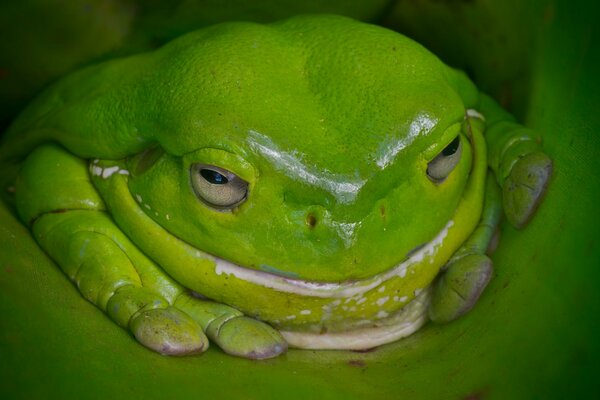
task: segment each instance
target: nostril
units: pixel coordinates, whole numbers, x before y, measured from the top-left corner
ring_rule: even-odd
[[[308,213],[306,219],[306,223],[309,228],[312,229],[317,225],[317,220],[316,216],[312,213]]]
[[[381,203],[379,209],[379,214],[382,221],[385,226],[387,224],[388,208],[387,208],[385,203]]]

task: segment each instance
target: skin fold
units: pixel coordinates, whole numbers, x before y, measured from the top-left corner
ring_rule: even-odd
[[[552,162],[542,151],[537,134],[520,125],[460,72],[452,69],[414,41],[386,29],[337,16],[303,16],[268,25],[233,23],[216,25],[186,35],[153,52],[106,62],[78,71],[50,87],[17,118],[2,139],[0,159],[8,172],[3,176],[20,217],[44,249],[87,298],[149,348],[164,354],[179,355],[204,351],[211,340],[229,354],[256,359],[278,356],[288,347],[366,349],[408,336],[429,320],[448,323],[471,309],[492,275],[492,261],[485,255],[503,211],[510,223],[519,228],[525,226],[539,204],[551,174]]]

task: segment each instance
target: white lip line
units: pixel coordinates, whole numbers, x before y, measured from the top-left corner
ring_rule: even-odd
[[[429,242],[423,246],[406,260],[384,272],[363,280],[345,283],[308,281],[288,278],[261,271],[248,269],[215,256],[211,256],[215,264],[215,273],[219,275],[223,274],[232,275],[239,279],[282,292],[291,293],[304,296],[327,298],[346,298],[362,294],[395,277],[404,278],[409,267],[422,261],[428,256],[435,254],[436,248],[442,244],[450,229],[455,223],[451,219],[440,232]]]

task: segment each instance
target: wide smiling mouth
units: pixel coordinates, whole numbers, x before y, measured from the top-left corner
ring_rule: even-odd
[[[287,277],[273,273],[246,268],[216,256],[210,255],[215,264],[215,274],[220,275],[231,275],[239,279],[261,286],[283,292],[305,296],[327,298],[345,298],[364,293],[393,278],[404,278],[409,268],[433,258],[442,245],[450,230],[454,225],[454,221],[450,220],[434,238],[414,252],[403,261],[387,270],[371,277],[358,280],[338,282],[326,282],[301,279]]]

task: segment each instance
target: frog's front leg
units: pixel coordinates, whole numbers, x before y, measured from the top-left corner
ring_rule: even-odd
[[[541,201],[547,187],[552,171],[552,161],[542,150],[539,138],[533,131],[515,122],[513,117],[502,109],[495,101],[485,95],[480,95],[479,109],[484,115],[487,127],[486,132],[486,141],[488,145],[488,162],[494,172],[503,192],[503,208],[508,221],[517,228],[522,228],[528,223]]]
[[[199,326],[188,316],[170,304],[171,297],[178,295],[182,290],[174,285],[161,292],[153,289],[151,285],[145,286],[138,257],[131,257],[121,246],[131,247],[104,212],[91,210],[61,210],[61,212],[44,214],[35,219],[32,227],[35,238],[76,285],[85,298],[107,313],[116,323],[132,332],[137,339],[147,347],[163,354],[174,355],[201,352],[207,347],[208,341]]]
[[[209,346],[203,330],[227,353],[250,358],[265,358],[275,356],[285,350],[285,342],[273,328],[245,317],[239,311],[227,306],[193,298],[140,251],[120,230],[105,210],[105,205],[90,181],[86,163],[58,146],[47,145],[37,149],[28,157],[18,177],[16,187],[16,203],[21,219],[30,225],[37,241],[76,284],[83,296],[104,311],[119,325],[130,330],[141,343],[153,350],[164,354],[177,355],[201,352]]]
[[[437,280],[433,285],[432,298],[429,310],[430,319],[434,322],[441,323],[448,322],[458,318],[473,308],[479,297],[487,285],[493,273],[493,263],[486,253],[498,226],[502,211],[500,190],[491,173],[489,173],[486,180],[486,190],[482,218],[474,232],[452,257],[445,266]]]

